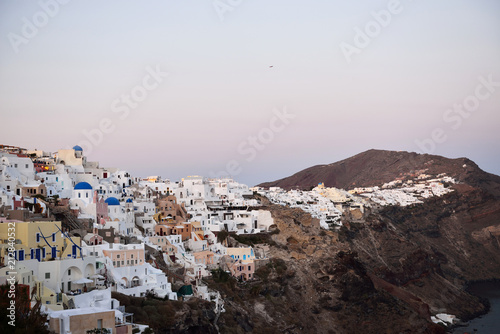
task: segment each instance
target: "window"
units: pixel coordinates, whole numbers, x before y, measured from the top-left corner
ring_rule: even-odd
[[[120,254],[117,254],[117,258],[119,259],[120,258]]]
[[[88,191],[86,194],[86,198],[90,197],[88,195]]]
[[[121,263],[121,265],[124,265],[124,260],[122,260]]]
[[[113,261],[113,266],[116,266],[116,261]]]
[[[131,254],[131,258],[133,259],[133,254]]]
[[[81,198],[81,193],[78,193],[78,198]]]
[[[71,274],[71,269],[68,269],[68,276],[72,275]]]
[[[48,273],[45,273],[45,279],[50,279],[50,272],[46,272]]]
[[[36,241],[37,243],[40,242],[40,233],[36,233]]]
[[[55,231],[52,235],[52,242],[55,242],[56,240],[56,235]]]
[[[29,168],[27,163],[26,165],[25,163],[25,168],[28,169]]]

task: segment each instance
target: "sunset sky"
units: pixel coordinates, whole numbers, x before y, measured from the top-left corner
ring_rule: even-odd
[[[70,1],[0,1],[0,143],[50,151],[82,144],[90,161],[98,160],[102,167],[120,167],[137,176],[159,175],[174,180],[194,174],[211,176],[230,171],[236,180],[251,185],[287,176],[312,165],[334,162],[372,148],[432,153],[452,158],[467,156],[488,172],[500,174],[500,2],[496,0],[390,1],[289,0],[127,1]]]

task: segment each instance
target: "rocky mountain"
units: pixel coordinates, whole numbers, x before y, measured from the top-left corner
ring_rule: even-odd
[[[348,214],[343,216],[343,226],[338,232],[320,229],[319,221],[300,209],[272,204],[264,197],[259,198],[275,219],[276,231],[260,242],[271,244],[268,253],[271,262],[257,270],[255,281],[243,284],[212,282],[212,287],[220,290],[226,298],[226,312],[220,316],[219,325],[221,332],[230,333],[256,332],[311,333],[445,333],[447,329],[431,322],[430,316],[439,313],[452,314],[465,321],[487,311],[488,303],[468,293],[466,287],[469,282],[500,279],[500,177],[484,172],[473,162],[465,158],[453,159],[412,153],[371,150],[334,164],[312,167],[287,178],[260,185],[290,188],[307,188],[320,182],[328,186],[348,188],[375,186],[398,179],[406,180],[423,173],[434,176],[444,173],[455,178],[459,183],[452,185],[454,191],[439,197],[428,198],[424,202],[407,206],[386,206],[366,210],[361,219],[352,220]],[[254,239],[250,244],[259,243]]]
[[[259,185],[266,188],[277,186],[288,190],[297,188],[302,189],[309,189],[323,181],[325,186],[346,189],[351,189],[357,187],[380,186],[385,183],[398,179],[405,180],[415,177],[418,173],[423,171],[427,174],[435,176],[444,173],[461,182],[485,189],[496,196],[500,196],[500,177],[483,171],[473,162],[466,158],[450,159],[436,155],[409,153],[411,152],[378,150],[372,149],[338,162],[325,165],[319,165],[311,167],[279,180],[263,183]]]

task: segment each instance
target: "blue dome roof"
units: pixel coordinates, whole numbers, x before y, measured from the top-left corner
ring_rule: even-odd
[[[116,205],[120,205],[120,204],[119,200],[114,197],[110,197],[106,199],[105,202],[106,204],[107,202],[108,206]]]
[[[79,146],[77,145],[72,148],[76,151],[83,151],[83,149]]]
[[[130,198],[125,201],[128,203],[133,203],[133,200]]]
[[[81,182],[77,184],[76,184],[74,188],[74,190],[92,190],[92,186],[89,183],[85,182]]]

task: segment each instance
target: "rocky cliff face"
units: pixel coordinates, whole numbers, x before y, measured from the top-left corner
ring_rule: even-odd
[[[390,206],[366,212],[361,219],[350,220],[348,214],[344,218],[344,226],[337,232],[321,230],[318,221],[300,210],[274,205],[261,198],[272,215],[280,232],[271,236],[274,243],[270,248],[271,262],[257,272],[259,280],[241,285],[235,284],[227,303],[228,312],[221,317],[220,331],[230,333],[278,331],[288,333],[316,332],[327,333],[442,333],[444,329],[430,321],[430,314],[443,313],[454,314],[464,321],[487,310],[484,302],[465,292],[466,282],[481,280],[500,279],[500,178],[482,171],[468,159],[448,159],[434,156],[372,150],[335,164],[315,167],[296,174],[292,177],[263,185],[291,188],[298,184],[302,189],[324,181],[325,185],[347,188],[379,185],[397,179],[413,178],[417,171],[432,175],[445,173],[461,182],[453,186],[454,191],[441,197],[430,198],[419,204],[406,207]]]
[[[219,321],[219,327],[223,333],[242,333],[246,332],[267,333],[445,333],[443,328],[430,322],[429,306],[417,296],[399,286],[397,282],[390,283],[375,275],[363,261],[364,259],[352,245],[352,239],[341,241],[342,234],[319,229],[319,221],[302,211],[274,205],[261,198],[267,209],[271,211],[279,232],[271,236],[274,242],[269,251],[270,262],[257,270],[257,280],[243,284],[234,282],[230,288],[215,284],[212,287],[220,290],[226,298],[227,313],[223,313]]]
[[[368,215],[364,223],[356,225],[347,223],[341,231],[341,240],[347,242],[352,250],[358,252],[361,261],[372,275],[391,284],[400,287],[418,297],[427,305],[432,313],[444,313],[453,314],[464,320],[485,311],[484,305],[476,298],[466,293],[464,289],[465,283],[469,281],[496,279],[500,278],[500,256],[497,230],[500,225],[500,202],[483,190],[460,186],[454,192],[439,198],[430,199],[423,204],[407,208],[395,207],[388,207],[379,212]]]

